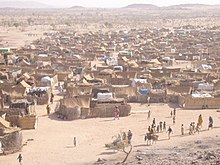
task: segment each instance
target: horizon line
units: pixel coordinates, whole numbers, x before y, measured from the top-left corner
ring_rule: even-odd
[[[120,6],[115,6],[110,7],[106,6],[86,6],[77,4],[69,5],[65,5],[63,6],[59,5],[56,6],[42,2],[40,2],[33,0],[17,0],[19,1],[13,0],[15,1],[2,1],[1,4],[2,2],[9,3],[13,3],[18,2],[16,3],[22,2],[20,3],[28,2],[37,3],[43,5],[45,5],[45,7],[10,7],[10,5],[5,5],[5,7],[0,7],[1,8],[11,8],[26,9],[30,8],[41,9],[41,8],[43,9],[64,8],[70,8],[74,7],[85,8],[92,8],[109,9],[116,9],[125,8],[132,5],[152,5],[159,8],[176,6],[185,5],[200,5],[215,6],[219,6],[220,4],[220,3],[218,4],[199,3],[183,3],[168,5],[158,5],[150,3],[131,3],[126,5]]]

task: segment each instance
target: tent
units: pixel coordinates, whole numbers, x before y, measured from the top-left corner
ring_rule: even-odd
[[[75,97],[71,98],[66,98],[61,100],[61,105],[65,106],[67,108],[72,108],[77,106],[85,108],[89,108],[90,106],[90,97]]]
[[[128,62],[130,60],[128,59],[127,59],[124,55],[122,58],[123,61]]]
[[[50,82],[51,84],[51,78],[48,76],[44,76],[46,77],[41,78],[41,82],[48,82],[46,83]]]
[[[26,79],[30,79],[30,77],[28,73],[24,73],[23,75],[25,78]]]
[[[151,62],[149,63],[158,64],[156,65],[161,65],[161,63],[157,60],[159,59],[153,59],[149,61]]]
[[[6,120],[1,117],[0,118],[0,128],[9,128],[10,127],[10,123],[6,121]]]
[[[97,99],[100,100],[107,100],[105,99],[109,100],[107,99],[113,99],[113,93],[97,93]]]
[[[104,74],[111,75],[115,72],[111,69],[105,69],[101,71],[100,70],[100,74]]]
[[[30,88],[32,87],[23,80],[19,83],[24,87],[26,88]]]
[[[198,85],[198,89],[201,90],[203,90],[210,91],[214,89],[214,84],[202,84],[202,83]]]
[[[129,61],[128,62],[129,66],[136,68],[138,68],[140,66],[133,60]]]

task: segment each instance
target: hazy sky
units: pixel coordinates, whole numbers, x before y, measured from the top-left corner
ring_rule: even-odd
[[[166,6],[178,4],[192,3],[209,4],[220,4],[220,0],[33,0],[31,1],[35,1],[44,3],[55,6],[61,7],[65,7],[76,6],[76,5],[80,6],[89,7],[109,7],[107,8],[114,7],[122,7],[131,4],[136,3],[149,4],[153,4],[159,6]],[[10,1],[20,1],[18,0],[7,0]],[[6,0],[0,0],[0,2],[3,1],[8,1]],[[30,1],[28,0],[23,0],[25,1]]]

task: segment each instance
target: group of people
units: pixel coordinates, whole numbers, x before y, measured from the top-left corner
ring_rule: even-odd
[[[148,127],[148,133],[152,134],[164,132],[165,130],[168,134],[168,138],[170,139],[170,134],[173,133],[172,128],[169,126],[168,130],[166,131],[166,122],[164,121],[165,122],[160,121],[158,125],[156,127],[156,122],[155,117],[152,122],[152,125]]]
[[[129,145],[130,143],[131,145],[131,140],[133,136],[133,133],[131,131],[130,129],[127,134],[127,136],[125,132],[123,132],[122,136],[122,140],[125,141],[126,141],[126,138]]]
[[[197,131],[199,134],[200,129],[200,125],[197,123],[196,127],[195,124],[195,122],[191,122],[189,128],[189,135],[192,135],[196,133]],[[184,129],[183,132],[181,128],[181,130],[181,134],[184,135]],[[183,123],[182,126],[183,128]]]
[[[47,93],[46,89],[37,89],[35,90],[29,90],[28,94],[32,96],[42,97],[43,96],[47,94]]]
[[[198,118],[198,121],[196,126],[195,127],[195,122],[191,122],[189,129],[189,134],[192,135],[197,132],[199,133],[199,132],[201,128],[203,123],[203,119],[201,113]],[[213,128],[213,119],[210,115],[209,117],[208,130]],[[181,131],[183,136],[184,132]],[[183,124],[182,125],[183,127]]]
[[[173,131],[171,127],[169,126],[170,127],[166,130],[166,122],[164,121],[165,122],[160,121],[158,125],[156,125],[156,120],[154,117],[151,126],[148,127],[148,133],[152,134],[164,132],[165,131],[168,133],[168,139],[170,139],[170,136]],[[198,118],[198,121],[196,125],[195,126],[195,122],[191,122],[189,128],[189,135],[192,135],[196,133],[197,132],[199,133],[203,123],[203,119],[201,113]],[[175,107],[171,112],[170,114],[172,119],[173,119],[173,124],[175,124],[176,111]],[[209,119],[208,130],[213,128],[213,119],[210,115]],[[184,125],[182,123],[181,128],[181,135],[184,135],[185,133]],[[148,120],[150,117],[151,113],[152,112],[148,111]]]
[[[151,126],[148,127],[148,132],[152,134],[161,132],[166,131],[166,122],[164,121],[165,122],[160,121],[158,125],[156,127],[156,122],[155,117],[152,122]]]

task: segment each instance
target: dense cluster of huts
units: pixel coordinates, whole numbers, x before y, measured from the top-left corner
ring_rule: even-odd
[[[120,116],[129,116],[131,109],[130,103],[145,103],[149,101],[151,103],[176,103],[181,107],[189,109],[204,108],[220,108],[220,97],[219,92],[220,88],[219,73],[220,60],[219,55],[220,33],[216,31],[190,26],[168,29],[133,29],[129,31],[91,32],[81,34],[73,31],[65,32],[52,31],[44,34],[45,37],[34,41],[31,45],[27,45],[19,49],[13,48],[0,48],[0,61],[1,65],[0,70],[0,92],[1,96],[0,113],[0,151],[7,153],[8,150],[13,151],[20,148],[22,136],[19,129],[31,129],[35,128],[36,115],[35,113],[36,105],[47,105],[52,91],[57,88],[58,82],[64,89],[60,94],[62,97],[56,107],[57,117],[67,120],[96,117],[112,117],[116,106],[119,108]],[[15,143],[11,144],[6,143],[8,137]]]

